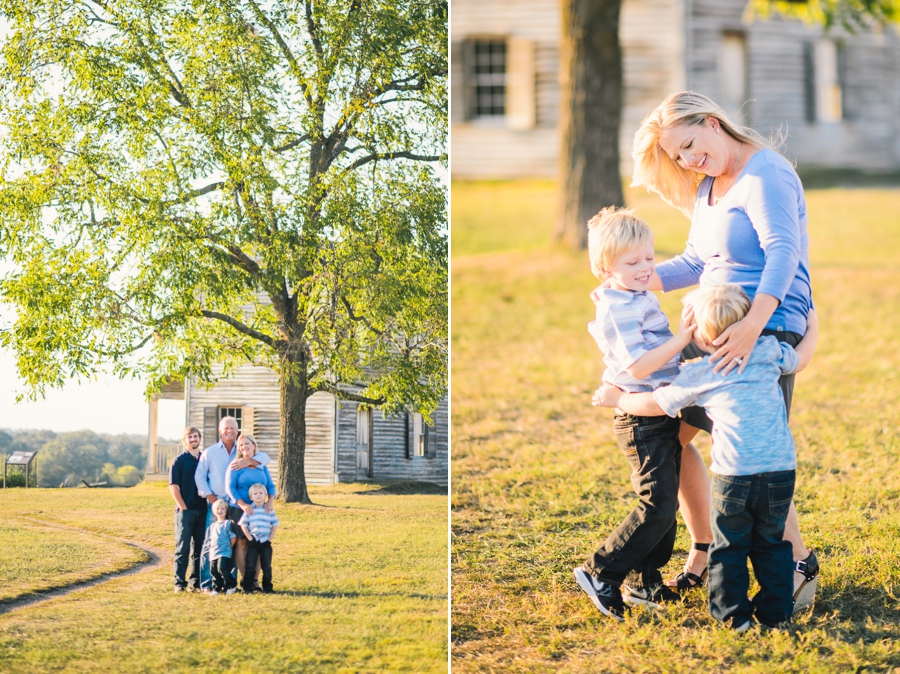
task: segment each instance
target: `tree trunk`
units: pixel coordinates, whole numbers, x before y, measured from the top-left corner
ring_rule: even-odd
[[[307,394],[306,388],[307,376],[305,359],[301,358],[301,362],[293,362],[288,355],[283,354],[280,376],[280,444],[278,492],[286,502],[312,503],[308,494],[305,475],[306,421],[305,414],[306,410]]]
[[[603,207],[624,205],[620,171],[619,136],[623,96],[622,55],[618,35],[621,0],[563,0],[562,18],[563,34],[561,61],[562,96],[560,121],[562,133],[560,204],[556,234],[572,246],[585,248],[587,239],[586,222]]]

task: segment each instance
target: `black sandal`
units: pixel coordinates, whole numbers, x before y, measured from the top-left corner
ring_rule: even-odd
[[[819,564],[814,551],[810,548],[809,555],[804,559],[795,563],[795,572],[802,574],[805,578],[794,594],[794,599],[793,614],[812,607],[814,602],[819,571]]]
[[[678,591],[682,591],[702,587],[706,582],[708,575],[708,564],[699,575],[684,570],[674,577],[675,585],[668,585]],[[692,549],[709,553],[708,552],[711,544],[707,543],[692,543]]]

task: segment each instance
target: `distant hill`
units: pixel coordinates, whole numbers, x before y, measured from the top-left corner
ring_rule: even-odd
[[[36,464],[39,485],[43,487],[74,486],[81,484],[81,480],[94,481],[106,481],[112,484],[134,485],[143,477],[147,458],[147,436],[132,434],[103,434],[88,430],[59,433],[47,430],[0,429],[0,456],[4,461],[7,456],[16,451],[37,451]],[[15,486],[19,481],[17,471],[9,471],[14,474],[10,482]]]

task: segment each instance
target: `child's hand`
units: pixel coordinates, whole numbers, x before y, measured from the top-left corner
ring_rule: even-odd
[[[609,384],[605,384],[594,392],[592,399],[592,406],[610,407],[613,408],[618,406],[619,401],[624,392],[617,387]]]
[[[693,333],[697,326],[694,317],[694,311],[692,305],[685,305],[681,314],[681,319],[678,330],[674,338],[685,347],[691,342]]]

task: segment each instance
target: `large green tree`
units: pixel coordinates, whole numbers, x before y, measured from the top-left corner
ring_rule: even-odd
[[[623,100],[622,49],[618,38],[622,0],[561,0],[563,38],[561,54],[562,91],[561,102],[561,124],[562,136],[559,209],[557,235],[573,247],[586,247],[588,219],[603,207],[624,204],[620,170],[619,139]],[[894,0],[748,0],[748,11],[763,17],[775,13],[812,22],[822,23],[827,29],[839,24],[852,31],[877,23],[900,21],[900,4]]]
[[[439,173],[446,164],[447,2],[438,0],[215,0],[0,0],[8,24],[0,73],[0,251],[10,266],[0,282],[0,298],[14,306],[15,320],[0,328],[0,344],[16,350],[19,372],[34,393],[107,367],[120,376],[148,376],[151,393],[169,378],[190,377],[210,383],[245,362],[269,366],[279,373],[281,393],[280,494],[289,501],[309,502],[304,473],[306,399],[320,390],[387,410],[432,411],[446,390],[447,272],[446,189]]]

